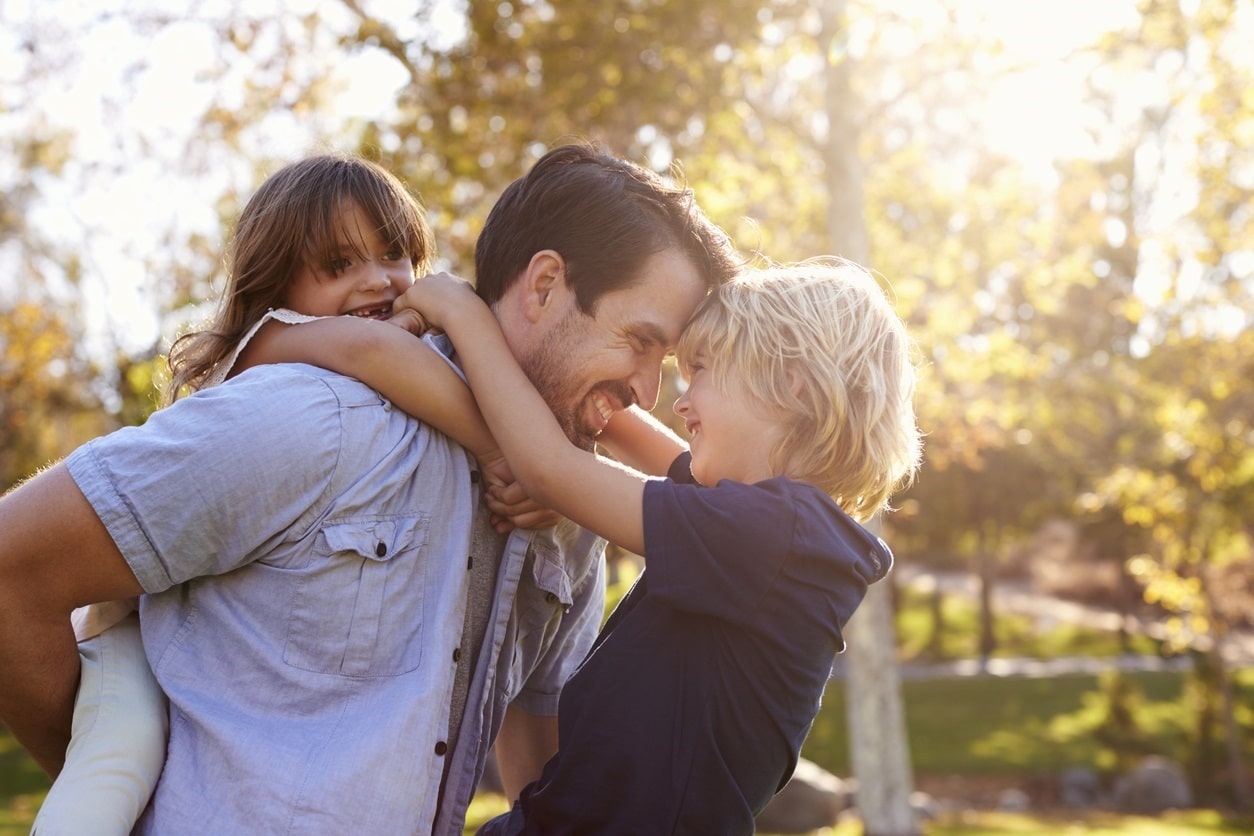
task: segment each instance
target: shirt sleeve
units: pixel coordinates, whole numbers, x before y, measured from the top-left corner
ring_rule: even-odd
[[[566,683],[586,658],[600,629],[605,607],[604,550],[606,541],[571,523],[562,523],[555,534],[570,562],[580,565],[583,573],[571,578],[571,606],[561,617],[552,640],[513,702],[530,713],[541,716],[557,716],[559,696]]]
[[[86,444],[67,459],[69,471],[100,518],[146,592],[158,592],[195,577],[224,573],[256,560],[283,539],[300,537],[328,504],[328,488],[339,457],[342,433],[337,395],[325,382],[294,367],[271,366],[250,371],[227,384],[202,391],[153,414],[144,425],[120,430]]]
[[[771,481],[752,485],[723,481],[712,488],[666,480],[649,481],[644,494],[645,556],[650,595],[660,596],[673,607],[735,620],[746,619],[775,584],[782,565],[790,551],[795,513],[786,496]]]

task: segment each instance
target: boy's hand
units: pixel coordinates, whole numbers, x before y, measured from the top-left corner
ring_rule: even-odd
[[[445,272],[422,276],[393,303],[393,319],[405,311],[413,312],[407,316],[416,317],[424,326],[423,331],[444,331],[450,317],[469,306],[485,304],[477,296],[472,285],[465,280]]]

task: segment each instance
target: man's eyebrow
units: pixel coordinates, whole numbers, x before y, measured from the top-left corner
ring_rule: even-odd
[[[641,341],[663,346],[672,345],[674,342],[657,323],[648,321],[639,321],[629,325],[629,330]]]

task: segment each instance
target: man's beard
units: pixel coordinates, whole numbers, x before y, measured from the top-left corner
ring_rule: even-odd
[[[564,433],[580,449],[591,451],[595,446],[595,438],[587,427],[578,426],[585,409],[585,396],[580,394],[577,374],[580,358],[576,347],[584,341],[576,338],[580,329],[574,319],[582,314],[572,312],[562,319],[545,338],[542,345],[525,358],[519,358],[520,366],[537,390],[554,415]]]

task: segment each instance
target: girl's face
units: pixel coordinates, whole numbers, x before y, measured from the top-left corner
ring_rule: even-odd
[[[393,301],[414,283],[414,268],[409,255],[385,242],[368,216],[351,202],[343,214],[338,249],[326,264],[300,267],[283,295],[283,305],[299,313],[315,316],[332,316],[345,314],[386,320],[391,314]]]
[[[705,358],[699,353],[693,358],[687,390],[675,401],[674,410],[684,420],[689,435],[693,475],[700,484],[711,486],[723,478],[750,484],[777,476],[769,462],[770,452],[783,434],[779,421],[751,402],[735,377],[729,375],[723,390],[715,386],[711,375],[704,366]]]

